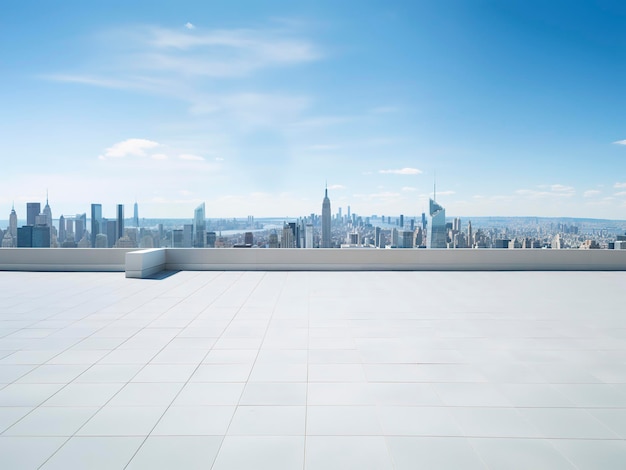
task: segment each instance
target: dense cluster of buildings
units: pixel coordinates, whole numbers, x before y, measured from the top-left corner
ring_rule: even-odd
[[[18,217],[13,205],[6,230],[0,229],[1,248],[24,247],[45,248],[153,248],[160,247],[183,248],[259,247],[272,248],[438,248],[442,249],[481,248],[526,249],[533,248],[570,249],[626,248],[626,234],[597,227],[583,233],[578,225],[530,218],[534,222],[525,224],[514,218],[495,218],[474,226],[470,220],[463,229],[460,218],[447,219],[444,207],[437,202],[435,195],[429,202],[429,212],[418,217],[392,216],[378,216],[362,217],[354,213],[347,206],[347,214],[343,216],[341,208],[332,216],[331,203],[326,187],[320,215],[313,214],[290,221],[265,219],[267,223],[256,221],[252,215],[245,220],[207,219],[204,202],[196,208],[191,223],[171,220],[140,224],[136,201],[132,218],[125,219],[124,205],[117,204],[114,218],[103,218],[102,204],[91,204],[89,219],[87,213],[60,216],[55,226],[47,196],[43,211],[39,202],[29,202],[26,206],[26,224],[18,227]]]

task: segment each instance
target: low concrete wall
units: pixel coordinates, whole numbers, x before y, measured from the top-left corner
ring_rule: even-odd
[[[330,271],[334,270],[355,271],[380,270],[406,271],[423,270],[477,271],[486,270],[519,271],[540,271],[551,270],[592,271],[626,270],[626,250],[552,250],[464,249],[450,250],[428,249],[395,249],[391,250],[361,249],[155,249],[146,250],[126,249],[50,249],[17,248],[13,249],[0,249],[0,271],[110,271],[125,272],[127,277],[145,278],[163,270],[266,271]]]
[[[619,250],[552,250],[530,249],[526,250],[486,249],[477,250],[467,249],[448,250],[444,249],[348,249],[344,250],[338,249],[168,249],[166,256],[166,268],[174,270],[373,270],[513,270],[626,270],[626,252]]]
[[[60,271],[125,272],[125,254],[134,249],[123,249],[61,248],[57,249],[35,248],[1,248],[0,253],[0,271]]]
[[[125,258],[125,276],[128,278],[145,278],[153,275],[166,269],[166,249],[145,249],[147,250],[134,251],[126,253]]]

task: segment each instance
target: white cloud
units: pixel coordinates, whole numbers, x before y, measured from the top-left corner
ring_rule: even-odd
[[[567,186],[559,184],[554,184],[550,186],[550,189],[555,192],[570,192],[574,191],[574,188],[570,186]]]
[[[105,150],[104,154],[100,155],[99,159],[103,160],[113,158],[123,158],[129,156],[137,156],[142,157],[147,155],[146,150],[158,147],[160,144],[156,142],[145,139],[140,139],[132,138],[115,144]]]
[[[621,145],[626,145],[626,138],[625,140],[622,140],[618,141],[612,143],[616,144]]]
[[[335,190],[339,190],[346,189],[344,185],[339,184],[336,184],[328,186],[328,189]]]
[[[165,154],[155,154],[151,155],[151,158],[155,160],[167,160],[168,158],[169,157]]]
[[[192,154],[181,154],[177,156],[180,160],[193,161],[204,161],[204,158],[200,156]]]
[[[413,187],[401,187],[402,191],[408,192],[412,192],[417,191],[417,188]]]
[[[448,190],[446,191],[439,191],[438,190],[437,195],[446,196],[455,194],[455,191]]]
[[[584,191],[583,196],[584,198],[588,198],[596,196],[602,193],[601,192],[600,190],[586,190],[588,191]]]
[[[195,27],[192,23],[188,22],[185,25],[185,27],[186,29],[191,30],[195,29]]]
[[[618,189],[625,188],[626,188],[626,182],[618,182],[614,184],[614,188]]]
[[[614,193],[614,196],[623,197],[621,196],[626,196],[626,191],[619,191],[621,192]]]
[[[406,167],[408,168],[397,169],[379,170],[380,175],[381,174],[389,174],[410,175],[415,175],[420,174],[423,172],[421,170],[414,168],[410,168]]]

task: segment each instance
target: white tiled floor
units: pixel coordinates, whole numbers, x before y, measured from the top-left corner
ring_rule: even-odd
[[[626,272],[181,272],[160,280],[125,279],[123,273],[0,273],[0,466],[13,469],[54,468],[156,469],[160,468],[247,469],[502,469],[623,469],[626,461],[626,290]]]

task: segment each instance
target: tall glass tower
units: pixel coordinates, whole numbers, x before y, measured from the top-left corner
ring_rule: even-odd
[[[115,242],[124,236],[124,205],[122,204],[118,204],[117,207],[117,223],[116,230],[117,228],[116,238]]]
[[[325,189],[325,196],[323,200],[322,209],[322,229],[321,248],[331,248],[331,208],[330,201],[328,197],[327,186]]]
[[[430,199],[430,214],[431,218],[430,231],[430,236],[428,237],[428,241],[430,248],[447,248],[447,241],[446,224],[445,209],[434,201],[433,199]]]
[[[102,233],[103,228],[102,225],[102,204],[91,204],[91,246],[93,249],[96,245],[96,238],[98,234]]]
[[[205,207],[205,203],[202,203],[195,209],[194,214],[194,219],[193,230],[194,236],[193,245],[194,247],[203,248],[206,246],[206,226]]]

